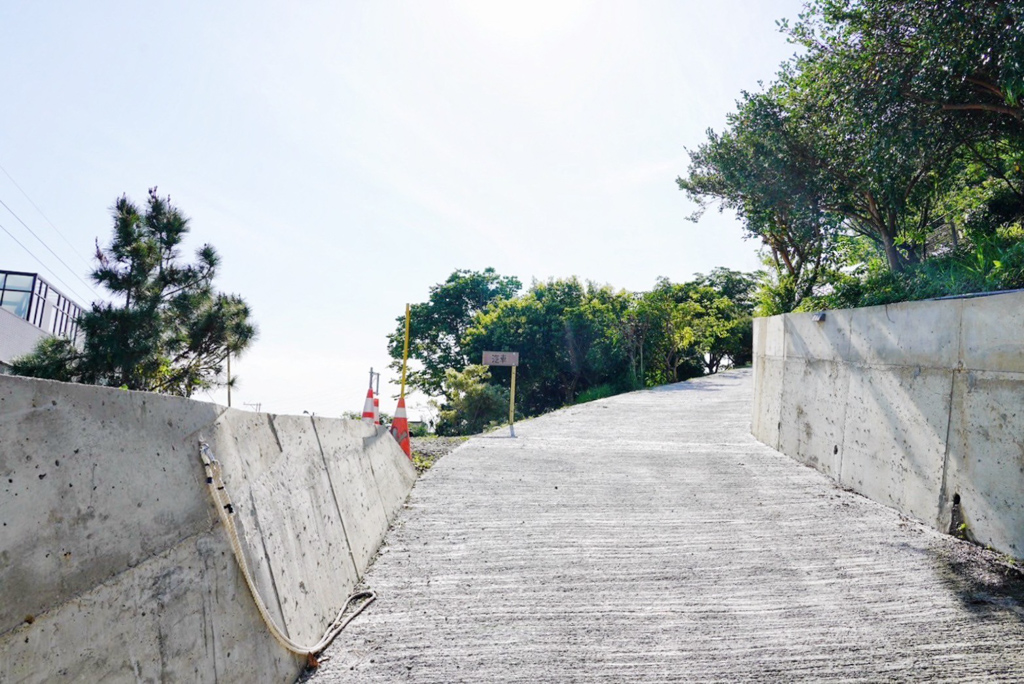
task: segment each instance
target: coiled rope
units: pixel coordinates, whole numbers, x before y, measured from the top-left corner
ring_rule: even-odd
[[[292,640],[279,628],[270,615],[258,591],[247,564],[233,516],[235,512],[223,482],[221,465],[213,456],[208,444],[200,440],[200,454],[206,473],[206,482],[215,503],[221,521],[228,534],[234,555],[243,573],[244,578],[260,614],[271,633],[278,642],[288,650],[294,653],[307,656],[307,663],[314,668],[317,664],[316,656],[324,650],[348,624],[376,599],[375,593],[367,590],[355,592],[348,597],[340,612],[328,627],[322,638],[312,646],[302,645]],[[342,618],[350,604],[359,599],[368,599],[343,620]]]

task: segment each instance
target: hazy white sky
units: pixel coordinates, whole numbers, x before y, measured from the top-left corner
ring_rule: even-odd
[[[571,275],[631,290],[649,289],[661,274],[679,282],[718,266],[757,269],[756,243],[743,240],[735,218],[711,212],[697,225],[684,220],[694,210],[674,183],[709,126],[720,130],[740,91],[768,80],[793,49],[776,30],[776,19],[797,16],[800,0],[592,2],[451,0],[347,2],[5,2],[0,5],[0,166],[0,198],[73,270],[72,274],[2,206],[0,223],[43,262],[43,266],[0,230],[0,268],[36,271],[85,305],[96,296],[84,286],[95,239],[110,238],[110,204],[123,192],[141,202],[154,184],[192,218],[192,247],[210,241],[223,255],[219,287],[247,298],[262,332],[260,340],[234,367],[241,379],[233,403],[258,402],[269,412],[334,414],[361,410],[369,368],[387,366],[385,339],[407,302],[424,301],[429,285],[442,281],[456,268],[486,268],[529,281]]]

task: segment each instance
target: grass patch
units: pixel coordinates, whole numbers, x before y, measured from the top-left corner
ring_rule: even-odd
[[[613,396],[619,393],[615,386],[611,384],[605,384],[589,388],[580,393],[575,400],[575,404],[581,404]]]
[[[412,462],[418,473],[422,474],[428,470],[442,457],[466,441],[470,437],[456,437],[430,435],[419,437],[411,437],[412,455]]]

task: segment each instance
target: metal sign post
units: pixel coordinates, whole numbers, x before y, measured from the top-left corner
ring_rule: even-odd
[[[401,383],[400,397],[404,399],[406,380],[407,363],[409,354],[410,324],[411,312],[410,304],[406,304],[405,315],[405,331]]]
[[[515,438],[514,425],[514,414],[516,379],[516,372],[519,361],[519,352],[503,352],[485,351],[483,354],[483,360],[482,365],[489,366],[511,366],[511,372],[510,401],[509,412],[510,437]]]
[[[511,374],[510,401],[509,415],[510,431],[510,437],[515,439],[514,426],[514,410],[516,381],[516,373],[517,367],[512,365]]]

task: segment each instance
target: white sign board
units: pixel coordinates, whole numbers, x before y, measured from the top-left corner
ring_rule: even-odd
[[[515,367],[519,365],[519,352],[506,352],[484,351],[482,365],[489,366],[510,366]]]

